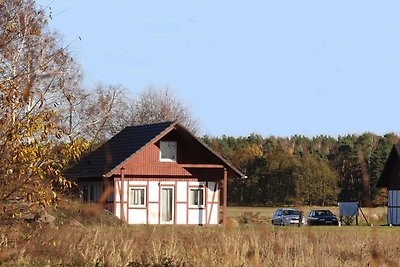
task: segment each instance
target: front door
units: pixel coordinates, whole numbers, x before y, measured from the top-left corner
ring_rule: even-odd
[[[166,224],[170,223],[173,224],[174,222],[174,188],[172,187],[162,187],[161,190],[161,223]]]

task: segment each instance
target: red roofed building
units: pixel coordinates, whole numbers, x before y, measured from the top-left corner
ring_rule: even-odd
[[[227,180],[231,177],[243,177],[244,175],[223,158],[211,150],[200,140],[182,126],[175,122],[160,123],[138,126],[127,127],[95,151],[89,154],[65,172],[65,176],[77,182],[79,188],[82,193],[83,202],[103,202],[106,208],[120,218],[130,224],[185,224],[200,225],[217,224],[221,221],[220,214],[220,204],[223,203],[223,218],[226,219],[226,212]]]

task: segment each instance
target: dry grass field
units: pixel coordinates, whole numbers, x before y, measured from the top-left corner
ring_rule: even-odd
[[[239,224],[231,223],[226,226],[201,227],[183,226],[153,226],[145,225],[137,226],[121,225],[103,217],[100,221],[89,220],[97,215],[95,211],[80,213],[81,222],[66,219],[55,225],[32,224],[2,225],[0,229],[0,265],[11,266],[177,266],[345,266],[397,266],[400,261],[400,227],[377,226],[311,227],[272,227],[269,222]],[[242,217],[244,212],[250,213],[257,217],[269,217],[275,209],[269,208],[246,208],[232,207],[228,209],[231,220]],[[369,214],[378,213],[376,209],[364,211]]]

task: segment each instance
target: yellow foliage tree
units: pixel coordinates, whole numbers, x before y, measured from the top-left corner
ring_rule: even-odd
[[[63,177],[61,172],[66,163],[65,158],[71,159],[83,149],[77,147],[79,143],[66,146],[60,146],[60,141],[63,137],[62,120],[57,109],[64,97],[66,88],[73,85],[79,75],[79,71],[66,51],[57,44],[57,35],[47,30],[47,19],[43,10],[37,9],[33,0],[10,0],[0,2],[0,156],[0,205],[2,217],[14,217],[57,202],[59,189],[71,187],[72,183],[68,181]]]

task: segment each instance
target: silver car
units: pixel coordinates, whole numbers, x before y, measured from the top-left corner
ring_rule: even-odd
[[[275,225],[300,225],[300,211],[290,208],[283,208],[281,209],[277,209],[273,215],[272,218],[272,224]]]

